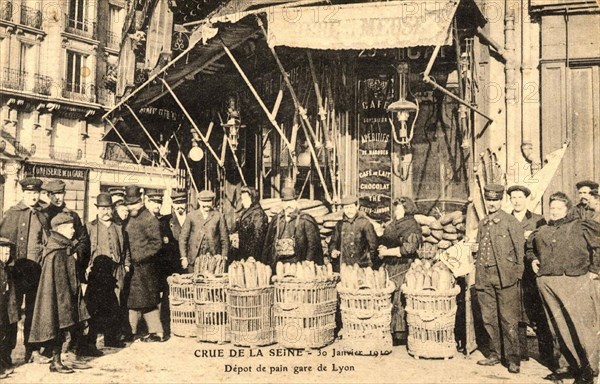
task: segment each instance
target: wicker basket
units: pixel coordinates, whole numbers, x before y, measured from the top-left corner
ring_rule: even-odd
[[[181,275],[175,274],[168,277],[167,280],[169,287],[169,298],[170,320],[171,332],[175,335],[182,337],[196,337],[196,315],[194,299],[195,292],[194,287],[194,282],[191,274]]]
[[[406,299],[406,307],[408,330],[408,337],[407,344],[409,353],[417,358],[442,358],[447,359],[453,357],[456,352],[456,344],[454,332],[456,311],[457,312],[456,297],[460,291],[460,287],[456,285],[453,289],[443,292],[439,292],[431,290],[411,291],[404,284],[402,290]]]
[[[348,350],[358,355],[385,354],[391,353],[393,343],[391,335],[391,316],[392,306],[391,297],[396,285],[390,281],[385,289],[376,290],[368,287],[362,287],[357,290],[351,290],[339,284],[337,288],[340,298],[340,306],[343,326],[342,337],[344,349]]]
[[[276,336],[278,343],[285,347],[301,349],[312,348],[321,348],[333,342],[334,338],[335,320],[337,305],[337,295],[335,287],[339,279],[339,273],[324,279],[307,282],[298,280],[292,277],[278,278],[274,276],[275,288],[275,299],[274,310],[276,329]]]
[[[195,297],[194,297],[196,313],[197,337],[201,341],[224,343],[229,341],[229,321],[227,311],[227,302],[228,274],[212,277],[197,277],[195,285]]]
[[[275,329],[273,315],[274,286],[258,288],[229,288],[227,296],[227,304],[230,329],[231,342],[238,346],[253,347],[269,345],[275,343]]]

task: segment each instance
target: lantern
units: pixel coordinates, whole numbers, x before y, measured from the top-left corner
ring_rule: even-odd
[[[398,73],[399,91],[399,99],[388,106],[387,111],[396,117],[398,126],[397,128],[393,121],[393,117],[388,119],[392,127],[393,138],[396,143],[402,145],[409,145],[413,137],[414,129],[414,120],[410,129],[408,129],[407,122],[411,113],[418,113],[419,108],[418,105],[406,99],[408,76],[408,63],[402,61],[396,68]]]

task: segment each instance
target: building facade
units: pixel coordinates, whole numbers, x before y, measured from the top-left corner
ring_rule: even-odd
[[[149,161],[139,166],[119,143],[102,142],[107,127],[101,116],[114,105],[115,72],[124,20],[127,12],[125,1],[66,0],[57,2],[20,1],[0,1],[0,92],[1,114],[0,163],[2,174],[0,200],[3,211],[20,200],[19,178],[31,175],[44,179],[59,178],[67,182],[66,204],[86,219],[94,218],[96,212],[93,202],[97,194],[111,186],[134,184],[171,191],[173,173]],[[139,146],[139,154],[148,152],[149,159],[153,153]]]

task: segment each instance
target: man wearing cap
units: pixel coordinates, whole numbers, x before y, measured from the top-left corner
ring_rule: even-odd
[[[66,185],[64,181],[57,179],[53,179],[43,184],[43,189],[47,192],[49,200],[49,205],[42,210],[50,222],[57,214],[62,213],[70,214],[73,218],[73,225],[75,229],[75,235],[73,241],[76,258],[77,276],[80,283],[86,283],[86,270],[89,264],[90,250],[89,252],[90,243],[88,234],[79,215],[74,211],[66,207],[65,201]],[[79,328],[75,329],[70,340],[69,349],[74,351],[77,355],[84,356],[102,356],[101,352],[94,348],[91,349],[85,348],[84,323]]]
[[[71,240],[75,232],[73,215],[65,212],[60,212],[51,221],[52,230],[44,251],[41,262],[42,270],[36,298],[35,307],[29,341],[35,343],[43,343],[52,350],[52,363],[50,367],[50,372],[67,373],[73,373],[72,369],[64,365],[61,360],[61,352],[66,332],[71,330],[80,323],[89,319],[89,315],[83,299],[83,295],[76,274],[76,262],[75,245]]]
[[[595,213],[594,209],[590,205],[591,194],[592,190],[598,190],[599,186],[597,182],[590,180],[583,180],[576,183],[576,187],[578,192],[579,202],[576,206],[575,209],[576,216],[582,220],[591,219],[594,217]]]
[[[501,210],[504,187],[497,184],[487,184],[484,189],[484,197],[486,201],[487,215],[480,221],[478,231],[478,250],[476,258],[476,283],[477,295],[481,310],[484,326],[489,338],[489,356],[485,359],[478,361],[479,365],[491,366],[501,363],[501,355],[504,359],[510,373],[518,373],[520,369],[520,351],[518,333],[518,324],[521,316],[520,293],[519,283],[524,271],[523,263],[525,240],[524,231],[522,226],[515,217]]]
[[[124,200],[125,194],[125,190],[120,187],[112,187],[108,189],[108,193],[110,194],[113,205],[113,222],[117,223],[124,227],[126,222],[129,215],[129,211],[126,206]]]
[[[276,262],[291,263],[307,260],[311,260],[320,265],[324,263],[319,229],[315,220],[311,215],[299,211],[294,188],[286,187],[282,189],[282,199],[283,209],[270,222],[267,231],[264,248],[265,255],[264,260],[268,262],[275,271]]]
[[[213,192],[209,190],[203,190],[198,195],[198,200],[199,206],[198,210],[189,213],[180,233],[179,244],[180,255],[182,268],[187,268],[189,272],[193,272],[194,265],[196,258],[200,255],[209,254],[217,256],[220,255],[227,260],[230,246],[228,230],[223,215],[213,208],[213,200],[215,196]]]
[[[95,263],[95,259],[101,256],[105,256],[110,263],[112,274],[116,281],[116,287],[114,291],[120,307],[125,308],[125,299],[124,295],[125,275],[129,273],[131,264],[129,247],[127,239],[121,225],[113,221],[113,203],[111,197],[108,193],[101,193],[97,196],[95,204],[98,210],[97,218],[87,223],[87,231],[89,235],[91,247],[90,249],[91,253],[90,263],[88,267],[90,274],[94,273]],[[118,339],[120,332],[125,328],[125,324],[118,322],[113,326],[108,328],[108,332],[105,332],[104,345],[108,347],[122,348],[124,345]],[[95,327],[90,327],[90,333],[88,342],[95,348],[96,344],[97,333]],[[123,310],[121,310],[113,316],[117,319],[124,319]],[[90,285],[87,290],[93,291],[94,287],[92,286],[95,282],[90,281]]]
[[[337,265],[338,270],[342,263],[348,265],[358,264],[361,268],[372,267],[376,257],[378,245],[377,237],[373,225],[364,213],[359,211],[359,205],[357,196],[345,196],[341,201],[343,212],[343,219],[336,224],[329,245],[329,251],[332,258],[338,260]]]
[[[128,186],[126,190],[125,203],[128,207],[130,214],[125,230],[129,244],[131,256],[132,272],[127,303],[129,310],[129,321],[133,335],[136,335],[139,322],[143,316],[149,333],[142,341],[149,342],[157,342],[164,341],[164,334],[160,319],[159,307],[160,299],[160,274],[157,263],[162,247],[162,240],[160,234],[160,224],[158,220],[144,205],[139,186]]]
[[[21,201],[6,212],[0,225],[0,236],[7,239],[16,245],[14,259],[8,264],[12,272],[13,283],[16,296],[16,302],[18,306],[25,300],[24,340],[25,346],[25,362],[31,362],[34,350],[35,356],[39,356],[37,351],[39,348],[29,342],[29,337],[36,296],[41,270],[40,264],[43,251],[43,244],[49,233],[50,226],[46,216],[42,212],[39,203],[39,198],[42,185],[42,180],[35,178],[26,178],[19,182],[23,192]],[[12,350],[16,345],[17,328],[16,323],[12,323],[8,336]],[[43,362],[49,362],[49,360],[40,357],[38,361]]]
[[[184,191],[172,191],[171,196],[171,214],[166,215],[159,217],[161,235],[163,244],[159,266],[161,277],[161,290],[162,294],[161,303],[161,319],[166,336],[170,334],[169,286],[166,278],[175,273],[183,273],[181,266],[180,255],[178,241],[182,228],[187,216],[187,193]]]
[[[145,193],[145,205],[149,212],[153,214],[155,217],[160,219],[160,212],[163,202],[163,192],[156,190],[147,190]]]
[[[540,349],[547,359],[552,359],[552,337],[548,327],[544,311],[535,280],[535,273],[532,271],[530,263],[525,263],[521,286],[522,294],[522,321],[519,325],[519,337],[521,353],[521,360],[529,360],[527,340],[527,325],[529,324],[537,329],[539,327],[537,334],[539,339]],[[522,225],[526,239],[530,236],[533,231],[546,223],[543,216],[532,212],[527,209],[528,199],[531,194],[529,188],[519,185],[513,185],[506,190],[513,208],[512,214]]]

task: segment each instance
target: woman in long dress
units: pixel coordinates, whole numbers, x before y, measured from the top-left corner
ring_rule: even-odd
[[[392,297],[393,304],[391,328],[393,338],[395,344],[405,343],[407,338],[407,329],[400,288],[412,261],[418,257],[417,252],[422,242],[421,228],[414,218],[418,208],[409,197],[399,197],[394,202],[394,217],[386,226],[383,234],[380,239],[379,254],[383,259],[382,263],[387,270],[390,279],[395,283],[396,287]]]

